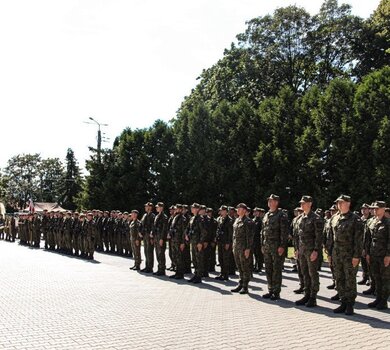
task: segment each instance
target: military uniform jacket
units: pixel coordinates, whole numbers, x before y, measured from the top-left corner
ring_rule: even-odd
[[[299,231],[298,225],[298,221],[299,215],[292,220],[291,225],[291,230],[293,239],[292,240],[294,248],[297,251],[299,248],[299,242],[298,229]]]
[[[93,220],[87,221],[89,220],[85,221],[83,228],[84,229],[84,233],[87,239],[94,239],[95,237],[95,229]]]
[[[369,238],[370,245],[368,245],[367,254],[372,256],[379,257],[390,256],[390,220],[384,217],[380,220],[377,218],[373,218],[367,223],[366,230],[366,234]]]
[[[343,252],[354,258],[361,258],[363,247],[363,223],[360,217],[351,212],[345,213],[347,214],[338,213],[332,216],[330,223],[328,240],[327,245],[333,253],[336,249],[338,253]]]
[[[149,236],[150,233],[152,233],[153,226],[154,224],[155,214],[153,213],[145,213],[142,218],[141,220],[142,226],[142,233],[144,238]]]
[[[63,225],[63,229],[65,233],[69,234],[71,233],[73,221],[72,218],[64,218]]]
[[[263,225],[261,233],[261,239],[263,245],[270,244],[276,244],[280,247],[283,247],[287,245],[288,235],[288,220],[287,215],[283,213],[281,209],[279,209],[273,212],[269,211],[264,215],[263,220]]]
[[[253,220],[255,226],[254,231],[254,243],[260,244],[261,242],[261,236],[262,222],[262,218],[256,216]]]
[[[187,219],[182,214],[178,214],[173,218],[170,230],[169,231],[169,232],[173,242],[174,241],[178,243],[184,243],[184,236],[185,230],[187,226]]]
[[[141,233],[142,225],[141,221],[137,219],[136,220],[132,220],[130,224],[130,238],[133,240],[140,240],[140,238],[139,234]]]
[[[232,244],[233,236],[233,221],[229,216],[223,217],[221,216],[217,218],[217,223],[216,238],[217,242],[218,242],[225,244]]]
[[[297,223],[296,221],[297,231],[297,235],[293,238],[297,239],[297,245],[299,249],[308,250],[314,250],[319,251],[322,249],[323,239],[323,235],[324,223],[322,218],[317,214],[312,211],[310,211],[307,215],[303,213],[297,217]]]
[[[192,244],[196,244],[201,243],[208,241],[209,233],[208,235],[206,219],[200,215],[196,215],[192,217],[191,218],[189,222],[186,234],[188,235]]]
[[[253,235],[252,222],[249,218],[244,216],[243,218],[238,217],[235,221],[233,225],[233,249],[237,249],[244,250],[251,249],[253,245]]]
[[[152,232],[153,233],[153,237],[158,240],[162,239],[165,240],[167,239],[168,225],[168,219],[165,213],[161,212],[155,216]]]

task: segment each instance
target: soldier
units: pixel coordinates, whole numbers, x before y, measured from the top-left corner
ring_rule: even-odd
[[[116,251],[116,215],[117,215],[115,210],[112,210],[110,213],[110,219],[107,224],[108,225],[107,229],[108,229],[109,240],[110,244],[110,251],[111,253],[115,253]]]
[[[128,212],[124,212],[123,214],[122,231],[122,244],[124,251],[124,255],[127,256],[131,256],[131,252],[130,235],[130,221],[131,219]]]
[[[157,215],[155,217],[152,230],[152,237],[155,243],[156,255],[157,260],[158,264],[158,270],[152,274],[160,276],[165,275],[166,263],[165,253],[166,247],[167,233],[168,223],[168,219],[164,212],[164,203],[158,202],[156,206]]]
[[[133,254],[134,260],[134,266],[129,269],[138,271],[140,270],[141,260],[141,242],[142,236],[141,232],[142,228],[142,224],[140,220],[138,220],[138,214],[139,214],[138,210],[132,210],[131,212],[130,235],[130,239],[132,247]]]
[[[295,252],[298,252],[299,247],[298,246],[298,237],[299,231],[298,222],[298,218],[303,212],[302,208],[301,207],[297,207],[294,211],[294,219],[293,219],[291,224],[292,238],[294,249]],[[304,291],[304,278],[298,257],[296,255],[296,270],[298,274],[299,280],[300,287],[294,291],[295,294],[302,294]]]
[[[327,244],[331,241],[329,240],[330,230],[330,223],[331,217],[337,213],[337,209],[336,205],[332,205],[329,209],[330,213],[330,218],[325,220],[324,227],[324,245],[326,253],[327,253],[328,259],[329,264],[332,275],[332,284],[327,286],[327,289],[335,289],[335,281],[334,268],[330,258],[332,254],[332,247]],[[331,300],[339,300],[338,292],[336,295],[331,298]]]
[[[104,249],[101,251],[109,252],[109,233],[107,229],[108,227],[108,225],[107,225],[110,220],[110,215],[109,211],[104,211],[102,222],[102,238],[104,245]]]
[[[6,222],[5,222],[3,214],[0,214],[0,239],[4,240],[5,236]]]
[[[235,260],[239,273],[240,279],[237,287],[231,290],[231,292],[238,292],[241,294],[248,294],[248,286],[251,276],[251,258],[250,260],[251,249],[253,245],[253,236],[252,221],[246,216],[248,209],[245,203],[241,203],[236,206],[238,216],[233,225],[233,251]]]
[[[376,201],[373,206],[374,212],[374,218],[367,223],[366,230],[370,244],[369,243],[366,257],[376,286],[376,299],[367,305],[372,308],[376,307],[379,310],[386,310],[388,306],[387,302],[390,295],[390,223],[389,219],[385,217],[386,203],[383,201]]]
[[[205,252],[206,257],[205,262],[205,277],[210,272],[215,272],[216,258],[216,236],[217,222],[213,215],[213,208],[207,208],[206,211],[208,222],[207,228],[208,234],[207,242],[208,242]]]
[[[237,268],[234,256],[233,250],[232,248],[231,253],[230,262],[229,275],[234,276],[237,274],[235,273]],[[234,224],[235,219],[238,217],[236,208],[229,206],[228,209],[229,216],[233,221]]]
[[[47,241],[48,241],[47,237],[48,221],[49,217],[47,209],[45,209],[44,208],[43,213],[41,220],[41,229],[43,236],[44,241],[45,239],[45,243],[44,248],[47,249],[48,249],[48,245]]]
[[[74,251],[74,256],[79,256],[80,254],[80,231],[82,224],[81,226],[80,214],[76,211],[73,215],[72,228],[71,233],[72,231],[72,251]]]
[[[176,266],[176,273],[168,278],[180,279],[184,279],[184,259],[183,254],[185,247],[185,241],[184,236],[185,230],[187,226],[187,222],[186,218],[182,214],[182,204],[176,204],[175,209],[175,215],[172,222],[168,235],[172,241],[172,248],[175,262]]]
[[[262,220],[266,211],[263,208],[255,207],[253,211],[254,215],[253,222],[254,220],[255,227],[255,231],[253,243],[253,253],[255,260],[254,266],[253,269],[254,272],[261,272],[263,268],[264,260],[263,254],[261,250],[261,239],[260,234],[262,227]]]
[[[194,262],[195,269],[194,276],[188,281],[195,283],[201,283],[205,272],[205,257],[204,253],[205,249],[205,243],[207,243],[208,233],[206,226],[205,219],[200,213],[200,208],[201,206],[197,203],[193,203],[191,207],[192,216],[187,227],[185,235],[185,240],[191,243],[193,253],[192,258]]]
[[[317,294],[319,290],[319,276],[318,272],[319,256],[319,251],[322,250],[323,236],[323,228],[324,226],[322,217],[312,211],[312,206],[313,200],[311,196],[303,195],[300,202],[303,213],[297,217],[296,227],[299,229],[295,237],[296,243],[293,245],[299,248],[296,253],[299,261],[299,267],[304,278],[304,288],[305,294],[303,298],[295,302],[296,305],[304,305],[307,307],[314,307],[317,305],[316,300]]]
[[[337,205],[339,212],[331,218],[330,227],[329,244],[332,248],[332,254],[329,261],[333,262],[336,281],[336,287],[342,304],[334,310],[334,313],[344,313],[347,315],[353,315],[354,311],[354,303],[357,295],[356,278],[360,258],[362,254],[363,246],[363,224],[361,219],[350,211],[351,199],[348,195],[340,195],[336,200]]]
[[[145,213],[141,219],[142,227],[142,231],[144,247],[145,263],[145,268],[140,271],[148,273],[153,273],[154,261],[154,241],[152,235],[152,231],[155,215],[153,212],[153,203],[149,202],[145,204]]]
[[[367,244],[369,244],[366,240],[367,238],[365,234],[363,239],[364,243],[364,247],[361,259],[362,272],[362,279],[356,284],[361,285],[370,285],[372,279],[370,275],[369,266],[366,260],[366,248]],[[366,231],[366,226],[369,220],[372,217],[370,213],[370,206],[366,203],[365,203],[360,207],[361,219],[365,228],[365,233]]]
[[[117,218],[115,223],[115,227],[117,248],[117,254],[119,255],[123,255],[123,240],[124,236],[123,227],[124,229],[123,222],[123,215],[120,211],[118,214],[117,212]]]
[[[172,246],[172,240],[169,234],[167,236],[169,252],[169,257],[171,261],[171,266],[166,270],[170,271],[174,271],[176,266],[174,259],[173,251]],[[175,216],[175,206],[170,206],[169,211],[170,215],[168,221],[168,231],[169,233],[172,223],[173,219]]]
[[[72,254],[72,246],[71,242],[72,230],[73,222],[72,218],[72,214],[70,211],[66,212],[65,217],[63,220],[63,235],[64,253],[70,255]]]
[[[95,231],[92,212],[88,212],[87,215],[87,220],[83,228],[84,233],[85,237],[85,244],[86,258],[89,260],[93,260],[94,256],[95,244]]]
[[[281,286],[282,282],[282,271],[288,236],[288,218],[279,207],[280,199],[278,195],[271,194],[268,198],[268,204],[269,210],[265,215],[263,219],[263,227],[261,232],[262,244],[266,274],[268,285],[268,293],[264,294],[263,298],[274,300],[280,299]]]
[[[191,267],[191,246],[189,242],[185,242],[185,246],[183,254],[184,264],[184,272],[185,274],[190,273],[192,272]],[[191,215],[189,211],[189,206],[185,204],[183,204],[182,215],[186,218],[186,222],[189,223],[191,216]]]
[[[227,206],[223,205],[219,208],[220,215],[217,220],[216,240],[218,248],[218,255],[220,263],[221,268],[221,272],[219,276],[215,277],[215,279],[229,281],[229,276],[230,260],[232,248],[233,230],[233,221],[228,215]]]

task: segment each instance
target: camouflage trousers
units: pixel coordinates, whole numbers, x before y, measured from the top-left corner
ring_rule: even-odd
[[[352,255],[339,249],[334,248],[332,255],[332,262],[333,264],[336,283],[336,289],[338,292],[341,301],[347,303],[355,301],[357,294],[357,288],[356,277],[358,270],[358,266],[353,267],[352,262]]]
[[[259,241],[255,241],[253,245],[253,255],[255,259],[255,264],[254,262],[255,268],[256,269],[261,270],[263,269],[264,261],[264,257],[261,249],[261,245]]]
[[[303,275],[301,266],[299,258],[296,261],[298,277],[299,279],[299,283],[301,288],[304,288],[305,284],[304,281],[304,277]]]
[[[229,248],[225,249],[226,244],[224,243],[218,242],[218,258],[220,263],[221,271],[221,275],[226,276],[230,275],[229,274],[230,262],[231,252],[231,244],[229,244]]]
[[[285,259],[284,255],[280,256],[277,251],[279,246],[278,244],[265,244],[263,250],[264,248],[264,259],[265,269],[269,292],[272,293],[279,294],[281,290],[282,280],[282,271],[284,260]]]
[[[384,300],[382,301],[387,301],[390,295],[390,265],[386,267],[384,265],[384,257],[378,257],[370,256],[370,269],[372,273],[373,278],[375,281],[376,293],[377,299]]]
[[[233,249],[234,256],[235,262],[239,272],[240,282],[244,287],[247,287],[251,278],[251,261],[250,257],[246,258],[244,254],[244,250],[243,248],[234,246]]]
[[[172,242],[172,252],[173,256],[176,266],[176,273],[179,274],[183,274],[184,272],[184,251],[183,253],[180,249],[180,245],[181,243],[174,240]]]
[[[166,264],[166,259],[165,255],[166,247],[166,243],[164,240],[162,246],[160,244],[159,240],[155,242],[155,244],[156,256],[158,264],[158,271],[163,272],[165,272]]]
[[[196,276],[201,278],[204,276],[205,270],[205,250],[202,246],[201,250],[198,250],[197,246],[196,248],[196,243],[193,243],[192,246],[195,252],[195,263],[196,261],[195,274]]]
[[[171,264],[174,268],[176,265],[176,263],[174,259],[175,259],[173,252],[173,248],[172,239],[169,239],[168,244],[168,254],[171,261]]]
[[[141,241],[138,239],[131,238],[131,245],[133,253],[134,263],[135,261],[135,266],[139,268],[141,264]]]
[[[304,284],[305,295],[315,298],[319,290],[319,275],[318,271],[319,257],[313,262],[309,259],[313,251],[312,249],[307,249],[301,248],[298,255],[299,267],[303,276]]]
[[[93,256],[95,248],[94,237],[86,237],[85,244],[86,244],[85,248],[86,252],[89,256]]]
[[[146,267],[148,269],[153,269],[154,265],[154,241],[150,237],[146,237],[146,235],[145,235],[143,240],[144,244],[144,251]]]

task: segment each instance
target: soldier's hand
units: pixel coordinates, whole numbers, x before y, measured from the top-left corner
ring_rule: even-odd
[[[360,259],[358,258],[354,258],[353,257],[352,262],[353,267],[357,267],[359,263]]]
[[[135,241],[136,246],[139,246],[140,245],[140,241],[138,240]]]
[[[231,246],[229,244],[225,244],[225,249],[226,251],[229,250],[229,246]]]
[[[185,239],[188,243],[189,239],[189,236],[187,235],[185,235]]]
[[[277,251],[279,256],[282,256],[284,253],[284,248],[283,247],[279,247]]]
[[[163,246],[164,241],[161,239],[160,238],[159,243],[160,247],[164,247]]]
[[[203,248],[203,244],[202,243],[198,243],[197,246],[198,251],[200,252],[202,249]]]
[[[205,249],[207,248],[208,244],[208,242],[204,242],[203,245]]]
[[[245,251],[244,249],[244,255],[246,259],[248,259],[250,255],[250,249],[246,249]]]
[[[318,252],[316,251],[314,251],[311,253],[310,260],[312,262],[316,261],[318,257]]]
[[[182,251],[183,253],[185,246],[185,244],[183,243],[181,244],[180,245],[180,251]]]
[[[390,262],[390,256],[385,256],[384,259],[384,266],[387,267],[389,266]]]
[[[366,256],[366,260],[369,265],[370,263],[370,255],[367,254]]]
[[[328,261],[331,266],[332,264],[332,258],[329,254],[328,256]]]

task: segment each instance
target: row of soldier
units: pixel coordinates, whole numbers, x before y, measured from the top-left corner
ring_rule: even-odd
[[[372,212],[372,219],[378,218],[374,212],[383,210],[383,216],[390,215],[383,202],[377,202],[380,208],[366,205],[362,207],[363,218],[350,211],[350,196],[340,196],[333,207],[322,218],[321,212],[311,210],[313,199],[303,195],[300,208],[295,211],[296,216],[290,225],[285,211],[279,208],[280,197],[272,194],[268,199],[269,212],[257,207],[253,210],[254,218],[249,217],[250,210],[243,202],[234,208],[221,205],[218,218],[214,220],[212,209],[195,203],[190,207],[179,204],[169,207],[170,217],[165,216],[163,202],[155,206],[151,203],[145,203],[145,212],[140,220],[137,209],[127,213],[93,211],[85,214],[71,213],[45,213],[40,221],[37,216],[29,215],[27,219],[21,218],[19,233],[22,244],[40,245],[40,231],[45,239],[45,248],[58,250],[65,253],[79,255],[92,259],[94,249],[130,256],[134,255],[134,265],[131,269],[140,270],[141,260],[141,246],[144,246],[145,264],[144,273],[153,273],[155,253],[158,267],[154,274],[165,275],[166,265],[165,253],[167,241],[172,265],[169,269],[176,272],[170,278],[183,279],[185,274],[191,272],[191,260],[196,271],[190,282],[201,283],[203,278],[216,269],[216,249],[221,272],[217,279],[226,280],[238,269],[240,273],[239,285],[231,291],[246,294],[253,271],[261,271],[264,262],[269,291],[262,297],[276,300],[280,298],[283,265],[286,255],[289,236],[293,239],[301,285],[295,293],[305,293],[304,297],[297,301],[297,305],[316,306],[316,298],[319,288],[318,269],[321,263],[321,254],[324,247],[328,255],[338,293],[332,300],[341,300],[341,306],[335,311],[353,314],[353,304],[356,297],[356,280],[357,266],[361,257],[365,283],[371,275],[371,294],[376,286],[376,302],[370,306],[382,309],[386,308],[390,285],[388,259],[389,251],[381,251],[383,263],[380,267],[379,278],[375,268],[370,268],[368,252],[379,243],[370,238],[378,229],[383,236],[381,246],[390,243],[388,223],[386,218],[374,221],[377,226],[371,229],[366,211]],[[340,255],[351,259],[351,264],[347,265],[338,259]],[[340,233],[344,230],[348,240],[340,243]],[[348,210],[338,208],[344,205]],[[354,257],[359,252],[359,258]]]

